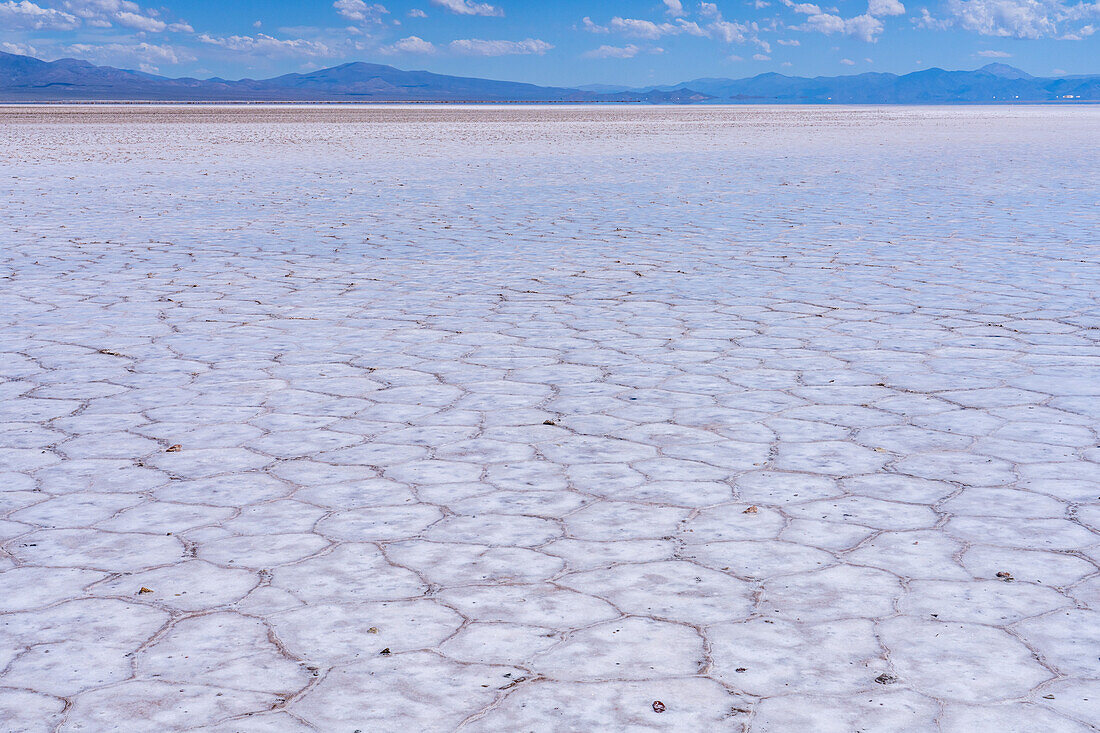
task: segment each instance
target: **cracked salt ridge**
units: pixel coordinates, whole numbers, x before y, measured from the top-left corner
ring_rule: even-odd
[[[6,730],[380,730],[1085,731],[1099,719],[1100,350],[1095,243],[1098,109],[562,109],[0,108],[0,185],[7,203],[0,236],[0,448],[0,727]]]

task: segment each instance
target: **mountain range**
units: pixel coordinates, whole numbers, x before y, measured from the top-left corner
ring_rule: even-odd
[[[406,71],[385,65],[357,62],[300,74],[289,74],[267,79],[173,78],[68,59],[49,62],[30,57],[0,52],[0,102],[118,101],[245,102],[271,101],[382,102],[629,102],[694,104],[703,103],[924,104],[1100,101],[1100,75],[1037,78],[1005,64],[990,64],[974,71],[947,71],[935,68],[903,75],[880,73],[808,78],[767,73],[743,79],[701,78],[673,85],[639,88],[592,85],[578,88],[546,87],[523,83],[443,75],[424,71]]]

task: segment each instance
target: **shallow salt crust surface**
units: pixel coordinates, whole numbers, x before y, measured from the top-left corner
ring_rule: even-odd
[[[0,729],[7,731],[890,731],[1088,731],[1100,720],[1100,448],[1098,108],[423,108],[0,107],[0,420]]]

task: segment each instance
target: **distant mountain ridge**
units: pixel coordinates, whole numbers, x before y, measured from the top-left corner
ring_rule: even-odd
[[[658,90],[687,87],[720,100],[765,103],[866,103],[889,104],[990,103],[1072,101],[1100,101],[1100,75],[1073,77],[1039,78],[1005,64],[994,63],[973,71],[950,71],[934,68],[902,75],[886,73],[866,73],[848,76],[805,78],[769,73],[746,79],[696,79],[671,87],[654,87]]]
[[[974,71],[947,71],[935,68],[908,74],[868,73],[847,76],[807,78],[768,73],[744,79],[702,78],[674,85],[632,89],[610,85],[591,85],[580,88],[550,87],[514,82],[444,75],[423,71],[406,71],[384,65],[354,62],[306,73],[288,74],[268,79],[218,79],[172,78],[69,59],[48,62],[30,57],[0,52],[0,102],[117,101],[215,101],[452,102],[632,102],[689,104],[708,103],[858,103],[881,104],[1051,102],[1058,101],[1100,101],[1100,75],[1039,78],[1004,64],[990,64]]]

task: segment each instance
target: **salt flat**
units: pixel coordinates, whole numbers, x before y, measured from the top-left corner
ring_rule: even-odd
[[[1089,731],[1100,721],[1100,299],[1099,108],[702,108],[416,107],[5,107],[0,110],[0,718],[2,731],[843,731]]]

